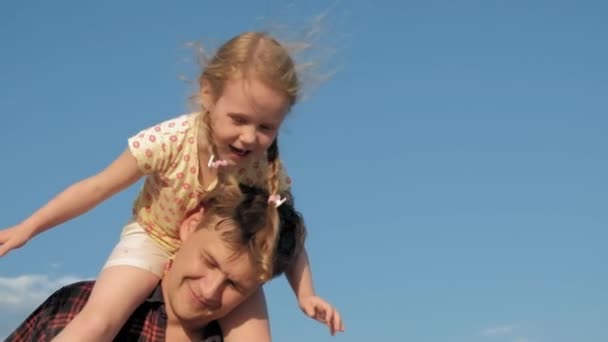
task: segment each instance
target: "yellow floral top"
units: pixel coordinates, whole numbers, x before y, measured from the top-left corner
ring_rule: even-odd
[[[197,136],[198,136],[197,113],[180,116],[143,130],[128,140],[129,149],[136,159],[140,169],[146,176],[144,184],[134,203],[133,214],[135,219],[155,241],[170,253],[174,253],[180,246],[178,228],[189,212],[197,207],[204,197],[205,191],[199,181],[199,168]],[[251,159],[236,172],[239,181],[249,185],[265,187],[268,164],[265,157],[255,159]],[[284,191],[289,190],[291,181],[281,163],[279,182],[279,190]]]

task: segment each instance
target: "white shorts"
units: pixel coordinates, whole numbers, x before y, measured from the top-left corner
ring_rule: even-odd
[[[146,270],[162,278],[164,273],[165,265],[169,261],[171,254],[165,250],[155,241],[150,236],[138,222],[134,221],[130,221],[124,228],[121,234],[120,240],[111,253],[103,269],[114,266],[131,266]]]

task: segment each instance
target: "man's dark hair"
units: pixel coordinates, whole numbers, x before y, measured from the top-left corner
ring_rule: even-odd
[[[302,215],[294,208],[293,198],[290,194],[286,193],[282,196],[288,199],[277,208],[279,221],[278,228],[278,234],[276,238],[272,269],[272,277],[276,277],[285,272],[288,267],[292,264],[303,249],[306,237],[306,229]],[[266,212],[268,206],[273,205],[268,203],[269,194],[266,190],[256,187],[240,184],[240,188],[243,195],[242,200],[235,210],[234,220],[242,229],[245,239],[248,240],[261,230],[266,228],[268,224],[268,219],[267,215],[261,214]]]
[[[232,182],[227,182],[202,204],[205,208],[205,215],[199,227],[214,227],[221,230],[222,239],[228,243],[236,251],[246,246],[260,269],[261,280],[266,281],[283,273],[288,269],[302,251],[306,237],[306,228],[301,214],[295,210],[292,195],[288,193],[280,194],[287,200],[278,207],[273,203],[269,203],[269,193],[265,189]],[[234,224],[220,227],[219,223],[230,219]]]

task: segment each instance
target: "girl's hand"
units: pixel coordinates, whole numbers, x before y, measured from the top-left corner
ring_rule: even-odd
[[[303,312],[310,317],[328,326],[330,330],[331,335],[334,336],[336,332],[344,332],[344,326],[340,315],[337,309],[323,299],[317,296],[310,296],[299,299],[299,303],[300,307]]]
[[[18,225],[7,229],[0,231],[0,257],[4,256],[10,251],[18,248],[22,246],[30,239],[31,236],[22,225]]]

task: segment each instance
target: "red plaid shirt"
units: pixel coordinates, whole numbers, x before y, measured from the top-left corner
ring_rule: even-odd
[[[59,333],[75,316],[84,306],[91,292],[94,282],[90,281],[85,281],[66,286],[60,289],[53,294],[42,304],[4,341],[11,342],[49,341]],[[166,313],[161,290],[159,285],[145,302],[139,306],[122,328],[114,341],[125,341],[154,342],[165,341]],[[203,328],[203,342],[223,342],[220,325],[215,321]]]

